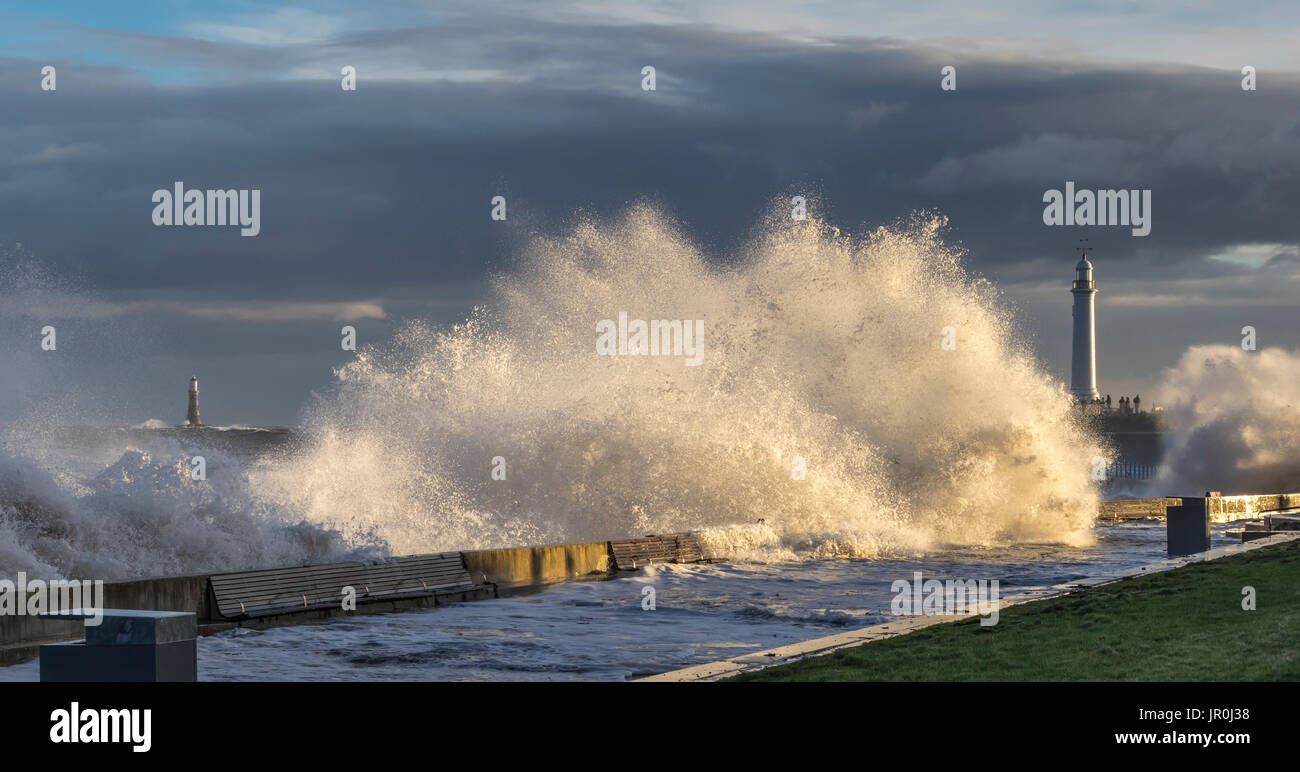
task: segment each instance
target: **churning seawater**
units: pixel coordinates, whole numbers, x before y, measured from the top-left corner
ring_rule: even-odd
[[[608,580],[559,583],[536,593],[432,609],[334,619],[323,623],[258,631],[234,630],[199,639],[199,679],[214,681],[349,681],[627,680],[889,621],[892,583],[922,571],[926,579],[998,579],[1002,596],[1153,563],[1164,559],[1164,522],[1145,521],[1099,526],[1096,545],[1080,548],[1049,544],[1027,544],[938,553],[907,559],[834,559],[757,564],[669,565],[644,569]],[[37,661],[0,669],[0,680],[38,680]],[[655,610],[643,610],[643,587],[655,587]],[[1215,547],[1230,543],[1223,525],[1215,525]]]

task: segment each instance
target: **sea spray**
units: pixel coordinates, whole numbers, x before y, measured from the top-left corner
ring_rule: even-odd
[[[1149,489],[1196,495],[1205,490],[1216,490],[1229,494],[1300,492],[1300,359],[1300,352],[1274,348],[1246,351],[1234,345],[1207,345],[1188,348],[1176,365],[1165,371],[1158,394],[1163,404],[1162,418],[1171,431],[1158,479]]]
[[[104,313],[104,303],[78,281],[49,270],[31,252],[20,247],[0,249],[0,578],[15,578],[19,572],[44,580],[74,577],[101,580],[262,567],[387,554],[381,543],[355,534],[350,542],[258,496],[245,475],[252,453],[234,452],[230,432],[170,433],[165,422],[152,420],[135,429],[104,424],[121,416],[125,395],[138,390],[139,361],[157,353],[157,342],[140,321]],[[46,325],[58,326],[59,350],[42,350],[34,333]],[[193,480],[190,461],[197,455],[205,457],[207,480]]]
[[[942,241],[943,219],[921,217],[856,239],[818,222],[769,221],[740,255],[712,262],[658,211],[636,206],[615,222],[581,221],[564,236],[534,239],[512,273],[496,280],[492,300],[462,324],[446,330],[411,321],[387,344],[364,349],[339,371],[333,391],[307,408],[305,450],[251,473],[259,492],[309,520],[350,534],[380,532],[395,553],[585,540],[702,528],[723,554],[765,558],[883,554],[960,544],[1029,540],[1088,541],[1096,502],[1090,461],[1103,450],[1076,418],[1061,385],[1037,366],[992,286],[962,269],[960,252]],[[709,347],[700,367],[684,367],[674,358],[594,355],[594,325],[623,311],[638,319],[704,319]],[[942,328],[956,329],[956,348],[940,348]],[[505,459],[505,480],[491,476],[495,458]],[[803,480],[790,473],[797,456],[807,467]]]
[[[536,239],[519,255],[517,269],[497,279],[490,302],[450,329],[413,320],[382,345],[361,348],[322,397],[307,406],[297,444],[251,458],[221,449],[213,432],[108,431],[92,442],[60,440],[49,425],[79,426],[87,420],[57,387],[66,373],[28,350],[2,352],[23,371],[5,376],[23,408],[0,436],[0,574],[110,579],[248,568],[432,551],[595,540],[700,528],[716,554],[764,560],[896,554],[960,544],[1089,540],[1096,498],[1090,472],[1100,444],[1076,419],[1062,384],[1040,369],[993,286],[963,270],[960,251],[942,241],[943,219],[922,217],[855,238],[822,223],[772,217],[737,254],[708,257],[659,211],[637,206],[615,221],[583,220],[561,235]],[[622,313],[644,320],[702,320],[707,333],[699,366],[685,366],[680,356],[597,356],[596,323]],[[32,300],[46,285],[27,274],[1,288],[6,309],[51,307]],[[125,374],[81,373],[108,388],[128,388]],[[191,480],[188,461],[196,452],[206,456],[207,480]],[[11,319],[20,333],[38,318],[25,313]],[[944,347],[945,327],[955,334],[955,347]]]
[[[83,477],[66,471],[68,465],[52,463],[57,456],[47,451],[41,461],[0,451],[0,577],[12,577],[20,570],[39,578],[84,577],[106,580],[302,564],[309,562],[381,556],[387,551],[359,533],[347,544],[339,535],[278,510],[254,495],[242,468],[246,460],[230,457],[215,448],[183,447],[173,441],[171,449],[156,455],[127,447],[114,462],[93,475]],[[187,461],[198,448],[207,459],[207,480],[193,481]]]

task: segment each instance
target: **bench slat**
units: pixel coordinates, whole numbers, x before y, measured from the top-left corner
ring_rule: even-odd
[[[611,542],[616,568],[620,570],[631,570],[652,563],[681,563],[700,562],[712,559],[704,550],[697,534],[691,533],[654,535],[641,538]]]
[[[226,573],[210,576],[209,582],[218,612],[225,618],[250,618],[298,610],[331,607],[341,603],[345,586],[354,587],[358,600],[379,600],[431,596],[439,593],[475,587],[460,552],[402,557],[370,564],[355,562]]]

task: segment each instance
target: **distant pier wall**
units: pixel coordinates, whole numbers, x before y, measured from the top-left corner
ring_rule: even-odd
[[[1161,498],[1142,498],[1101,500],[1098,507],[1098,519],[1104,521],[1118,521],[1165,517],[1169,507],[1181,505],[1183,499],[1179,498],[1159,497]]]
[[[1158,431],[1109,431],[1106,435],[1117,454],[1116,462],[1126,463],[1158,465],[1163,461],[1165,453],[1165,442],[1168,434]]]

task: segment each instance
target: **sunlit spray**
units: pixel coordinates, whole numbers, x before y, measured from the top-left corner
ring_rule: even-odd
[[[855,238],[817,220],[791,221],[784,199],[750,243],[733,256],[709,257],[655,209],[637,206],[615,221],[583,221],[561,235],[534,239],[519,257],[516,270],[496,281],[491,299],[465,322],[448,329],[411,322],[386,344],[362,347],[339,371],[335,387],[306,410],[306,449],[286,462],[254,471],[257,489],[281,508],[349,534],[380,533],[396,553],[562,542],[700,529],[718,554],[780,559],[792,556],[869,556],[955,544],[994,544],[1025,540],[1089,543],[1097,498],[1089,461],[1104,450],[1073,412],[1064,384],[1042,371],[991,284],[965,271],[960,251],[942,241],[943,219],[922,217]],[[682,355],[605,356],[592,347],[601,319],[615,354],[633,320],[700,320],[709,345],[698,366],[684,366]],[[960,345],[945,351],[935,334],[953,319],[961,322]],[[510,458],[509,480],[492,480],[490,459]],[[790,473],[798,457],[803,475]]]

